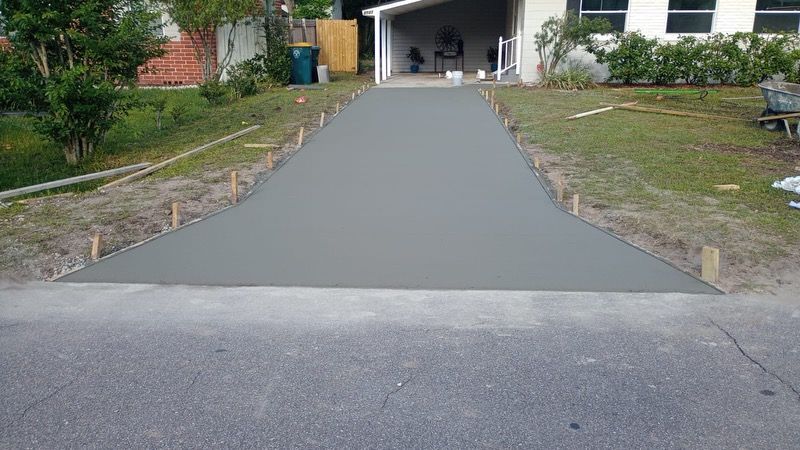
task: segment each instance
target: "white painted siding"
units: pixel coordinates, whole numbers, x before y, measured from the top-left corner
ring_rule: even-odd
[[[263,35],[263,19],[259,18],[251,18],[237,24],[234,34],[234,46],[228,68],[239,62],[252,58],[260,51],[263,51],[264,42]],[[227,54],[228,40],[229,33],[231,30],[231,25],[225,25],[218,28],[216,34],[218,61],[222,61]],[[223,71],[222,79],[227,80],[227,74]]]
[[[488,47],[498,47],[498,38],[506,32],[506,1],[490,2],[479,0],[454,0],[450,2],[396,16],[393,25],[392,72],[410,72],[410,62],[406,57],[410,46],[419,47],[426,62],[421,67],[421,71],[434,72],[435,34],[439,28],[445,25],[451,25],[459,30],[464,41],[464,61],[467,72],[479,69],[489,69],[489,64],[486,58]],[[454,63],[452,59],[447,59],[444,70],[452,70]]]
[[[563,14],[566,9],[566,0],[526,0],[523,39],[522,76],[524,81],[531,82],[538,80],[537,66],[539,61],[534,42],[534,35],[540,30],[542,23],[550,16]],[[627,27],[627,31],[639,31],[648,36],[668,40],[677,39],[679,35],[666,33],[669,0],[630,0]],[[717,8],[712,32],[719,33],[749,32],[753,30],[756,0],[717,0]],[[577,51],[570,57],[574,60],[593,65],[593,71],[597,78],[604,78],[607,74],[604,67],[596,65],[592,56],[582,51]]]

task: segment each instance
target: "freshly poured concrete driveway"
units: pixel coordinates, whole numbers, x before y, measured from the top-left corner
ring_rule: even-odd
[[[501,124],[474,89],[373,89],[354,102],[241,205],[100,262],[61,279],[73,282],[89,281],[207,285],[266,285],[323,287],[667,292],[712,293],[716,291],[694,278],[556,208]]]

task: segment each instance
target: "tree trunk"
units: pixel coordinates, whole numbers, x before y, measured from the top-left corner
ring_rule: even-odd
[[[77,136],[73,136],[64,148],[65,156],[68,164],[73,166],[78,164],[87,156],[92,153],[94,145],[87,137]]]

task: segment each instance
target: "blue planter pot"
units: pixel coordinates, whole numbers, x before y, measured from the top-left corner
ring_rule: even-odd
[[[491,70],[492,72],[496,72],[498,69],[498,64],[496,63],[492,63],[491,66]]]
[[[418,65],[411,65],[410,68],[411,73],[418,73],[420,68],[420,66]]]

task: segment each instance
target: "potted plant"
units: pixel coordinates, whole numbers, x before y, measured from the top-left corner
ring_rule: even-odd
[[[419,47],[410,47],[409,53],[408,53],[407,57],[412,63],[410,67],[411,73],[418,73],[419,71],[420,65],[424,64],[425,60],[420,51]]]
[[[489,47],[487,54],[487,61],[490,63],[491,71],[495,73],[498,69],[498,49],[495,47]]]

